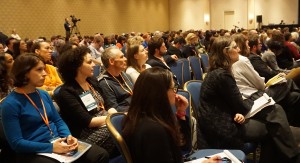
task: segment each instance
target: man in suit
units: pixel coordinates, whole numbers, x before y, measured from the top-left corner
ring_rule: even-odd
[[[167,65],[173,62],[175,61],[173,60],[178,60],[177,56],[175,55],[169,56],[171,55],[165,55],[167,51],[167,49],[164,42],[164,39],[158,36],[155,36],[151,38],[148,44],[148,49],[149,59],[147,60],[147,64],[151,65],[151,67],[159,67],[170,70],[171,71],[170,67]],[[174,82],[178,84],[178,81],[175,75],[173,75]]]

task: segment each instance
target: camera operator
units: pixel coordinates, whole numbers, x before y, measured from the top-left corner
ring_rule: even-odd
[[[65,40],[68,41],[70,37],[71,25],[69,24],[69,20],[70,19],[66,18],[65,19],[64,27],[66,31],[66,36]]]

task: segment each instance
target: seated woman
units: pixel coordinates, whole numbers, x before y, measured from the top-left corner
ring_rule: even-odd
[[[189,119],[185,115],[188,104],[188,100],[184,97],[176,94],[178,87],[173,80],[173,76],[171,72],[165,69],[157,67],[147,69],[141,73],[135,84],[132,100],[127,116],[124,120],[123,135],[129,147],[133,162],[154,163],[154,162],[173,163],[183,163],[183,158],[181,153],[181,149],[190,149],[191,147]],[[217,163],[218,155],[202,163]],[[176,105],[176,117],[170,105]]]
[[[229,148],[242,149],[244,142],[255,141],[271,140],[276,147],[272,149],[272,150],[277,152],[285,160],[296,161],[294,160],[300,161],[298,148],[292,134],[284,111],[279,105],[271,105],[263,109],[255,115],[245,121],[244,117],[250,110],[253,104],[245,103],[244,102],[231,72],[232,64],[239,59],[239,49],[234,41],[229,37],[220,37],[215,40],[211,48],[211,54],[209,59],[210,65],[210,69],[201,87],[198,125],[200,131],[198,137],[198,148]],[[265,156],[262,152],[261,157],[265,157]],[[266,157],[270,158],[274,156],[267,156]]]
[[[148,63],[147,65],[146,62],[148,59],[148,52],[144,47],[142,44],[128,44],[127,49],[127,64],[128,68],[126,69],[126,73],[129,74],[133,82],[135,83],[135,82],[142,71],[151,67]]]
[[[265,92],[274,99],[277,103],[281,105],[285,111],[288,119],[291,126],[300,126],[300,119],[298,118],[300,114],[300,95],[299,90],[292,80],[289,80],[285,83],[275,85],[266,89],[265,86],[265,78],[260,76],[267,73],[269,69],[261,59],[260,56],[258,56],[253,52],[259,50],[260,47],[258,43],[258,35],[254,34],[249,35],[248,39],[242,34],[234,34],[233,38],[240,50],[239,60],[232,64],[232,73],[235,79],[240,92],[244,99],[250,98],[252,94],[256,94],[258,92]],[[265,69],[263,74],[260,69]],[[252,45],[256,42],[256,48]],[[245,56],[249,56],[250,53],[250,60]],[[268,74],[273,74],[272,72]],[[251,47],[250,49],[249,44]]]
[[[45,70],[47,74],[44,84],[39,88],[42,89],[46,91],[52,96],[55,89],[55,88],[63,83],[60,78],[58,73],[57,72],[56,67],[55,67],[51,65],[52,63],[51,58],[52,48],[48,42],[43,41],[41,42],[37,42],[32,45],[31,52],[34,53],[35,53],[41,56],[46,64],[46,66]]]
[[[20,40],[16,41],[13,43],[13,58],[15,59],[20,55],[25,53],[26,51],[27,53],[27,45],[25,41],[22,40],[18,41]]]
[[[42,86],[46,77],[45,66],[41,57],[32,53],[27,54],[23,54],[16,59],[12,69],[12,75],[16,89],[8,95],[1,105],[3,129],[7,140],[12,150],[16,152],[16,162],[45,163],[53,163],[58,161],[44,156],[36,155],[36,153],[51,153],[64,154],[77,149],[78,145],[77,139],[73,137],[64,121],[63,121],[54,107],[51,99],[47,92],[35,88]],[[108,155],[105,150],[97,146],[92,145],[92,146],[84,155],[79,158],[78,162],[108,162]],[[65,141],[68,144],[61,143]]]
[[[10,54],[6,53],[2,52],[4,53],[0,53],[0,88],[0,100],[4,98],[11,92],[13,88],[13,84],[12,80],[10,76],[11,69],[14,62],[14,60],[12,56]]]
[[[141,73],[135,84],[131,104],[124,122],[123,135],[129,147],[133,162],[137,162],[150,163],[154,162],[173,163],[183,163],[183,158],[181,153],[181,149],[191,149],[191,134],[188,117],[185,115],[188,104],[187,98],[176,94],[178,87],[174,82],[172,73],[165,69],[158,67],[154,67],[146,70]],[[218,155],[204,162],[217,163]],[[176,105],[176,117],[170,105]]]
[[[115,146],[107,128],[105,125],[105,121],[107,113],[104,108],[104,102],[99,90],[99,86],[96,78],[93,78],[93,70],[95,66],[91,56],[90,51],[87,47],[78,47],[63,53],[60,57],[58,63],[59,70],[65,82],[61,87],[58,94],[54,95],[54,98],[61,110],[61,115],[68,125],[73,135],[83,140],[94,143],[106,149],[111,154]],[[114,108],[109,108],[107,112],[111,113],[116,112]]]

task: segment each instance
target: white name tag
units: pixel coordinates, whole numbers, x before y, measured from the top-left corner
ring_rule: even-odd
[[[86,92],[81,95],[80,96],[81,99],[88,111],[90,111],[97,108],[97,104],[95,100],[90,92],[91,91],[88,91]]]

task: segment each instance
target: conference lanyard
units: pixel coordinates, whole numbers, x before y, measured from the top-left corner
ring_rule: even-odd
[[[129,86],[124,78],[123,77],[121,72],[120,75],[125,84],[128,89],[128,90],[124,88],[123,84],[114,76],[107,71],[114,79],[118,82],[122,89],[131,95],[133,95],[133,91],[132,90]]]
[[[36,91],[38,94],[40,98],[41,103],[43,108],[44,113],[44,117],[42,114],[35,103],[33,101],[25,92],[23,89],[20,89],[21,91],[26,97],[34,107],[39,113],[44,122],[48,128],[50,132],[50,134],[53,138],[54,135],[52,129],[50,128],[49,121],[47,116],[46,109],[44,105],[44,103],[41,97],[39,92],[36,89]]]
[[[102,100],[92,86],[88,83],[88,86],[91,90],[96,98],[98,99],[99,103],[99,107],[102,109],[104,109],[104,104],[103,106]]]

